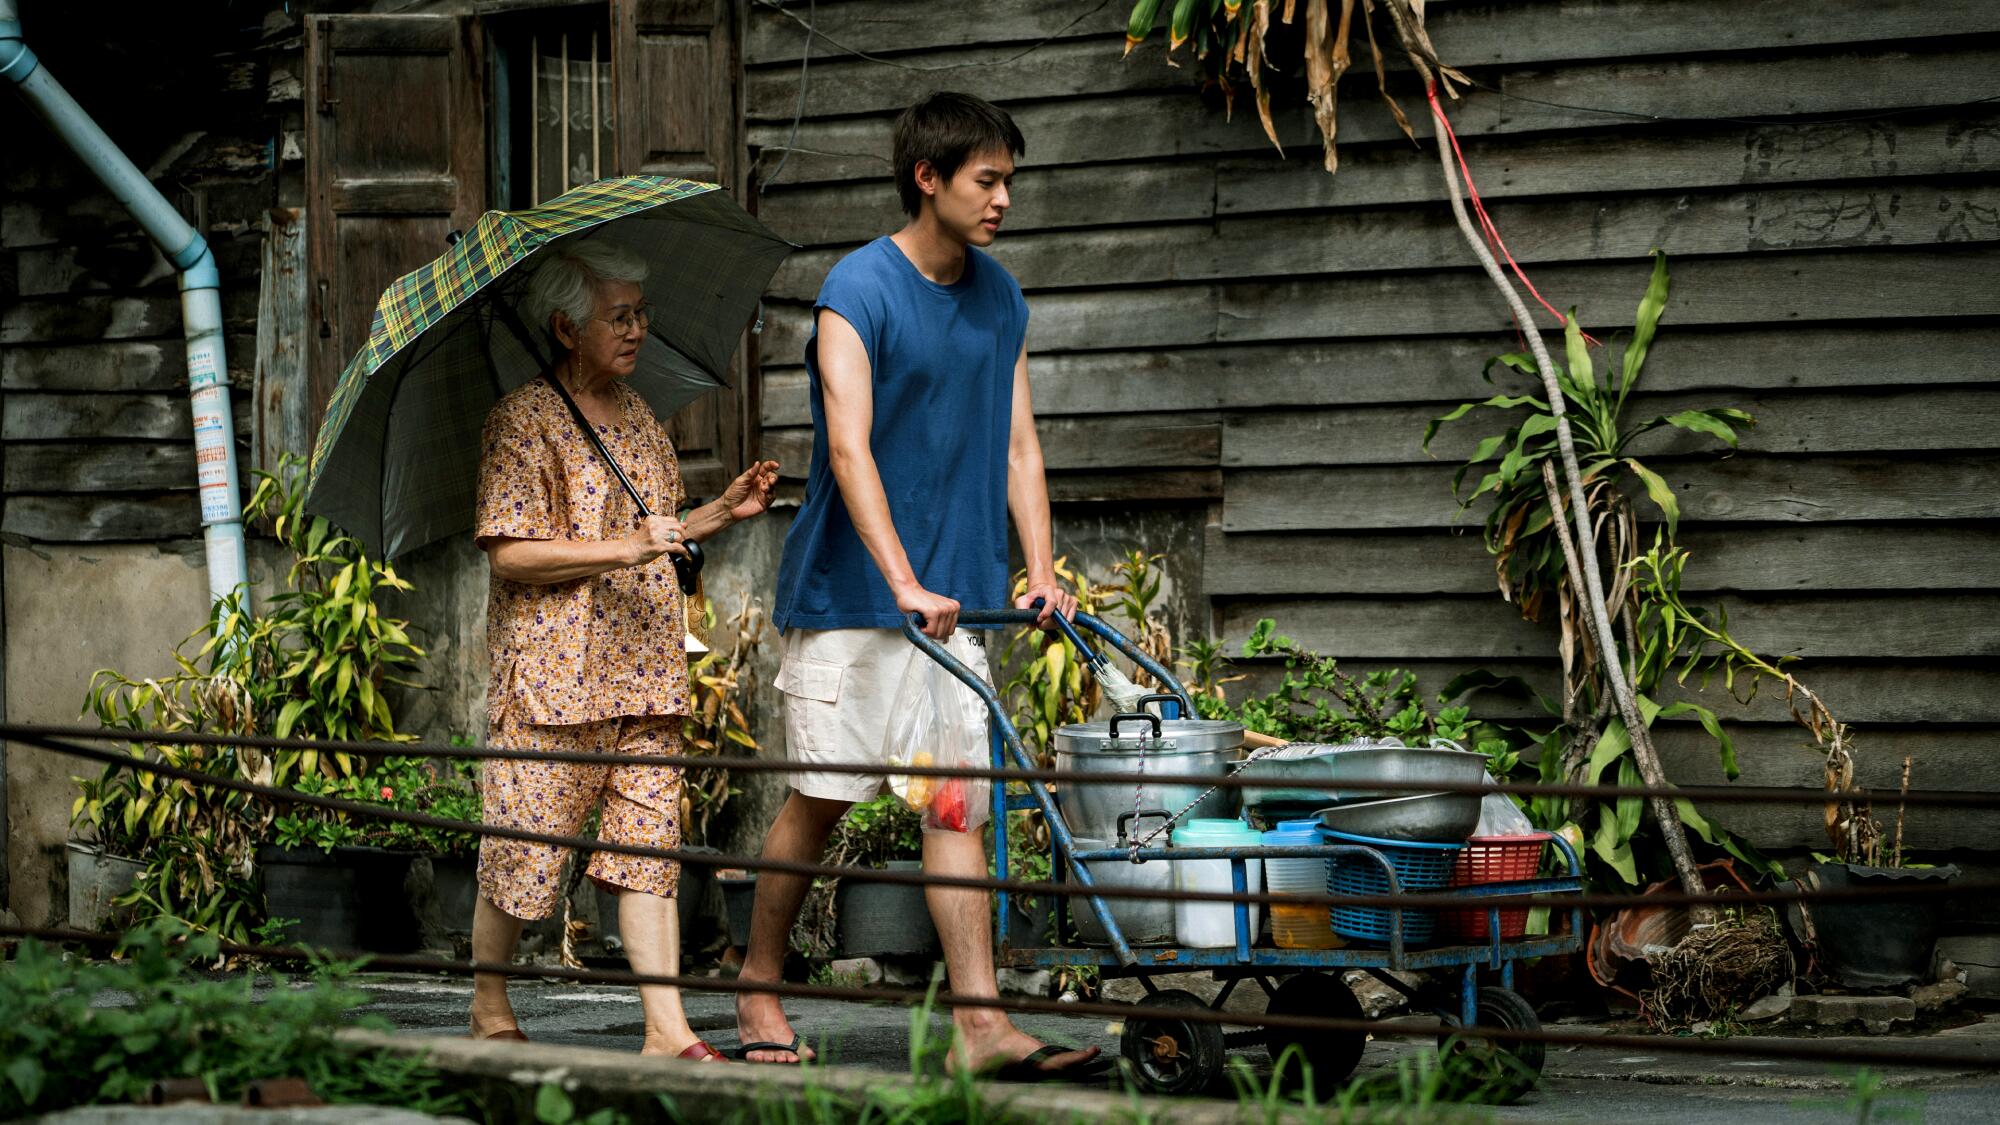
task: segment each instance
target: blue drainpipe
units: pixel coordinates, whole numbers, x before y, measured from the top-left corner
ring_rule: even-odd
[[[199,490],[211,602],[230,595],[246,579],[247,571],[232,417],[224,349],[218,272],[212,250],[193,228],[39,62],[23,40],[15,0],[0,0],[0,71],[35,111],[116,197],[179,272]]]

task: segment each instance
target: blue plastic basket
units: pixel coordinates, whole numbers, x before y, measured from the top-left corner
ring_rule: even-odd
[[[1457,853],[1465,846],[1461,843],[1423,843],[1385,840],[1322,828],[1321,835],[1326,843],[1364,845],[1381,853],[1395,872],[1401,893],[1437,890],[1447,885]],[[1328,891],[1336,895],[1381,895],[1390,893],[1389,881],[1379,865],[1362,857],[1338,856],[1329,862]],[[1338,934],[1352,940],[1381,943],[1389,942],[1395,911],[1390,907],[1330,907],[1331,928]],[[1423,944],[1433,939],[1437,924],[1437,912],[1427,910],[1403,910],[1403,938],[1406,944]]]

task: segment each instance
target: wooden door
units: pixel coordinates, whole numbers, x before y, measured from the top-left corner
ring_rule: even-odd
[[[378,297],[396,278],[447,251],[447,232],[471,227],[485,207],[486,135],[478,40],[468,19],[445,15],[316,15],[307,23],[307,46],[308,274],[311,281],[311,365],[315,422],[319,419],[341,371],[368,339]]]
[[[741,200],[739,70],[736,4],[729,0],[612,0],[612,60],[618,110],[619,170],[626,174],[661,174],[717,183]],[[689,405],[667,422],[690,497],[712,498],[746,463],[745,435],[754,432],[747,422],[756,399],[744,382],[745,358],[740,350],[726,377],[731,386]]]

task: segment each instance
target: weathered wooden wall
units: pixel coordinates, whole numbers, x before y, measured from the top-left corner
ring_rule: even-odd
[[[1996,92],[1977,77],[2000,72],[2000,6],[1979,1],[1781,0],[1432,1],[1438,50],[1489,86],[1451,111],[1494,218],[1544,294],[1597,330],[1629,325],[1655,245],[1672,255],[1674,295],[1648,369],[1646,407],[1738,405],[1759,417],[1740,454],[1724,461],[1665,438],[1651,451],[1682,496],[1692,584],[1721,601],[1746,641],[1788,655],[1862,734],[1863,781],[1891,785],[1904,753],[1916,753],[1919,785],[2000,790],[2000,697],[1990,690],[2000,639],[2000,385],[2000,104],[1948,105]],[[1289,161],[1271,152],[1245,103],[1233,122],[1151,43],[1121,63],[1122,0],[1075,21],[1088,5],[1048,0],[988,0],[974,15],[920,0],[819,0],[803,113],[788,159],[806,33],[789,14],[754,5],[746,43],[746,100],[765,221],[807,247],[780,272],[762,342],[764,449],[802,473],[810,433],[802,352],[812,294],[833,260],[899,221],[886,163],[892,113],[923,91],[962,88],[1008,106],[1030,145],[997,254],[1028,290],[1035,393],[1058,496],[1069,515],[1177,504],[1208,527],[1200,576],[1220,635],[1238,640],[1264,615],[1315,648],[1359,663],[1415,666],[1433,682],[1474,665],[1550,678],[1553,638],[1499,601],[1473,518],[1456,511],[1448,480],[1481,427],[1447,428],[1431,461],[1418,446],[1425,420],[1490,390],[1478,377],[1485,357],[1517,346],[1509,319],[1452,226],[1433,149],[1401,138],[1364,73],[1349,75],[1341,105],[1342,172],[1325,175],[1305,108],[1280,109]],[[1771,696],[1735,709],[1747,782],[1817,785],[1820,766]],[[2000,820],[1977,814],[1913,813],[1908,835],[1923,848],[2000,850]],[[1725,816],[1762,845],[1785,848],[1818,844],[1817,810],[1796,807]],[[1719,780],[1713,756],[1682,730],[1663,740],[1681,779]]]
[[[199,534],[199,519],[181,318],[175,273],[127,214],[19,98],[0,97],[0,134],[8,138],[0,183],[0,440],[5,443],[0,532],[15,542],[157,541]],[[239,438],[248,438],[253,415],[248,395],[257,358],[258,281],[276,157],[267,123],[257,17],[216,10],[205,16],[170,6],[136,8],[120,15],[118,33],[107,41],[100,12],[85,6],[35,5],[26,13],[25,34],[44,64],[196,226],[213,247],[223,282],[226,349]]]

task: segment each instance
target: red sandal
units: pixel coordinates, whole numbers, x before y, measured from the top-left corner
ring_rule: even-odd
[[[704,1041],[698,1039],[694,1044],[680,1052],[676,1057],[684,1060],[698,1062],[726,1062],[730,1060],[725,1055]]]

